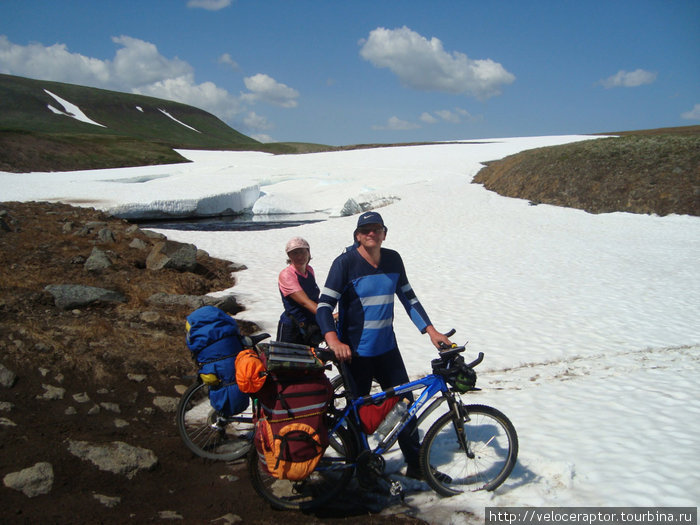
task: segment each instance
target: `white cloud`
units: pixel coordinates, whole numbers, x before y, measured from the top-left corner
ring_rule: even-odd
[[[251,135],[251,139],[252,138],[262,143],[268,143],[275,142],[273,138],[269,135],[264,133],[258,133]]]
[[[254,129],[260,131],[273,129],[274,127],[267,119],[266,117],[259,115],[252,111],[250,111],[243,119],[244,124],[251,129]]]
[[[232,0],[188,0],[187,5],[188,8],[201,8],[207,10],[213,11],[217,11],[225,8],[231,5]]]
[[[213,82],[207,82],[196,84],[191,76],[182,76],[174,78],[169,78],[144,86],[131,89],[133,93],[141,94],[169,100],[173,100],[194,106],[208,111],[224,119],[231,119],[240,113],[244,108],[237,98],[224,89],[217,87]]]
[[[439,117],[445,121],[453,123],[460,123],[461,119],[459,114],[449,110],[439,110],[435,112]]]
[[[657,77],[657,73],[648,71],[641,69],[637,69],[634,71],[630,72],[623,70],[618,71],[616,74],[600,81],[599,83],[608,89],[616,87],[636,87],[647,84],[653,83]]]
[[[171,59],[163,56],[154,44],[124,35],[111,38],[119,47],[112,60],[102,60],[70,52],[65,44],[55,44],[50,46],[34,43],[24,46],[13,44],[5,35],[0,35],[0,73],[136,93],[181,102],[203,109],[229,122],[242,122],[248,128],[240,130],[245,133],[249,130],[258,131],[271,128],[270,124],[262,117],[240,119],[251,102],[266,101],[287,108],[296,107],[299,94],[296,90],[277,82],[267,75],[259,74],[245,80],[246,87],[252,92],[237,96],[211,82],[196,83],[192,66],[176,57]],[[223,54],[218,61],[233,67],[237,65],[229,54]]]
[[[419,118],[422,122],[424,122],[428,124],[434,124],[438,122],[438,119],[434,117],[434,116],[427,112],[423,112]]]
[[[229,53],[223,53],[218,59],[218,63],[226,65],[230,67],[234,70],[239,70],[240,68],[239,64],[231,57]]]
[[[112,67],[109,62],[69,52],[64,44],[56,44],[47,47],[39,43],[31,43],[26,46],[16,45],[9,41],[6,36],[0,34],[0,72],[7,74],[61,81],[94,86],[111,87]]]
[[[187,63],[177,58],[169,59],[160,54],[155,44],[123,35],[111,38],[113,42],[122,46],[116,53],[114,60],[111,64],[112,82],[116,87],[130,89],[135,87],[146,86],[169,79],[187,77],[193,80],[193,68]]]
[[[441,120],[449,123],[458,124],[464,121],[476,121],[480,119],[472,115],[466,110],[459,108],[455,108],[452,110],[438,110],[433,112],[432,114],[425,112],[420,116],[420,120],[429,124],[435,124]]]
[[[386,125],[378,125],[372,126],[372,129],[377,130],[393,130],[397,131],[417,129],[420,128],[420,125],[406,121],[402,120],[395,116],[391,116],[393,117],[389,118]]]
[[[692,110],[682,113],[681,116],[683,119],[694,120],[700,120],[700,104],[695,104],[694,108]]]
[[[445,50],[441,41],[434,37],[429,40],[405,26],[392,30],[380,27],[370,32],[368,39],[360,41],[361,46],[360,55],[376,67],[389,69],[396,75],[404,86],[423,91],[438,91],[456,94],[468,94],[484,99],[500,94],[501,85],[510,84],[515,80],[515,76],[507,71],[502,65],[489,59],[473,60],[463,53],[456,51],[450,53]]]
[[[247,102],[252,103],[263,101],[287,108],[292,108],[298,105],[297,98],[300,96],[298,91],[282,83],[277,82],[276,80],[265,74],[259,73],[253,76],[244,78],[245,87],[251,92],[242,94],[241,98]]]

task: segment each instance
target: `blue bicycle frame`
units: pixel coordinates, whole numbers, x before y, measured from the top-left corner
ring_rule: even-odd
[[[398,396],[421,389],[421,393],[415,401],[408,408],[408,415],[405,420],[382,439],[372,452],[381,455],[390,449],[396,441],[399,435],[413,418],[416,418],[419,411],[429,400],[439,393],[446,392],[448,388],[444,378],[435,374],[431,374],[424,377],[377,393],[364,396],[351,400],[330,432],[336,431],[338,427],[342,426],[351,413],[357,425],[362,447],[366,450],[370,449],[367,434],[361,430],[359,423],[359,415],[358,411],[360,407],[369,404],[379,404],[389,397]],[[417,419],[417,425],[443,402],[446,398],[440,397],[432,402]]]

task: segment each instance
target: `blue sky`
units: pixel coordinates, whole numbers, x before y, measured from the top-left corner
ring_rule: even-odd
[[[696,0],[517,1],[317,0],[3,0],[0,4],[0,73],[59,81],[173,99],[208,110],[239,131],[265,141],[303,141],[337,145],[590,133],[700,124],[700,3]]]

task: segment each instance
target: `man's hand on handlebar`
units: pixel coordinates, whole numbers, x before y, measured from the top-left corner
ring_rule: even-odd
[[[431,324],[425,329],[430,338],[433,345],[439,350],[446,347],[448,348],[452,346],[452,343],[449,339],[449,335],[455,332],[453,331],[446,334],[439,333]]]
[[[350,347],[346,344],[341,342],[338,337],[336,332],[329,332],[325,334],[325,339],[328,346],[330,350],[332,350],[336,358],[340,362],[350,362],[352,355]]]

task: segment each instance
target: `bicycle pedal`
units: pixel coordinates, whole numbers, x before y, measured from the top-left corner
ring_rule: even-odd
[[[405,495],[404,491],[403,486],[398,480],[392,480],[390,483],[389,492],[390,496],[394,497],[399,496],[402,500]]]

